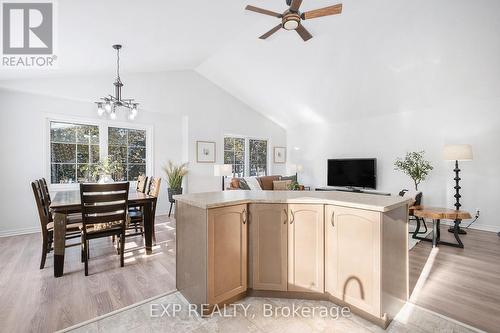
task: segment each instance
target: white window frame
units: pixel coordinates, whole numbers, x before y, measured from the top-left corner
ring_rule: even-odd
[[[249,136],[233,134],[224,134],[222,141],[222,160],[224,163],[224,156],[225,152],[224,145],[224,139],[229,137],[230,138],[239,138],[245,140],[245,157],[244,164],[245,162],[244,173],[244,177],[249,177],[250,167],[250,159],[249,152],[250,154],[249,143],[250,140],[262,140],[266,141],[267,154],[266,161],[266,165],[267,175],[270,175],[272,172],[270,168],[270,139],[268,138]]]
[[[107,157],[108,153],[108,127],[115,127],[139,130],[146,130],[146,174],[151,175],[154,169],[153,164],[153,149],[154,127],[150,125],[117,121],[106,119],[101,119],[74,117],[70,117],[62,115],[54,115],[48,114],[44,116],[45,139],[43,142],[43,149],[45,158],[44,165],[44,174],[49,184],[51,190],[55,191],[74,190],[79,189],[79,183],[65,184],[51,184],[51,175],[50,122],[72,123],[77,124],[99,126],[99,156],[101,160]],[[130,188],[136,188],[136,181],[130,181]]]

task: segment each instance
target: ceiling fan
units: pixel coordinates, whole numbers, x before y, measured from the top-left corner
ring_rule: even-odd
[[[261,39],[265,39],[267,38],[282,28],[286,30],[295,30],[305,42],[313,37],[306,28],[302,25],[301,20],[306,20],[326,16],[338,14],[342,13],[342,4],[338,4],[319,9],[309,11],[301,13],[299,10],[302,0],[285,0],[289,8],[282,14],[268,10],[249,5],[244,9],[251,11],[279,18],[283,21],[271,30],[259,37]]]

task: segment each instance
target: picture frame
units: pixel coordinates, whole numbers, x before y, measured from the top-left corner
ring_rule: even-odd
[[[275,146],[274,149],[273,153],[274,157],[273,160],[275,164],[282,164],[286,163],[286,147],[281,147]]]
[[[215,163],[216,159],[216,142],[208,141],[196,141],[197,163]]]

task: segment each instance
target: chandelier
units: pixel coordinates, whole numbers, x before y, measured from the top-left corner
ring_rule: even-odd
[[[101,116],[107,113],[111,119],[116,119],[117,115],[116,114],[117,110],[121,108],[129,111],[128,117],[131,121],[137,116],[138,110],[138,103],[134,102],[134,99],[122,99],[121,91],[123,84],[121,81],[119,72],[120,68],[120,50],[122,47],[122,45],[117,44],[112,46],[117,52],[117,76],[116,80],[113,84],[115,88],[115,96],[111,95],[101,98],[102,101],[96,102],[98,115]]]

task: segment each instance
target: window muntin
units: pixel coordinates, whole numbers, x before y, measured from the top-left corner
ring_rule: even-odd
[[[267,141],[265,140],[253,139],[249,139],[249,176],[263,176],[267,175]]]
[[[146,140],[147,135],[146,130],[133,129],[116,127],[108,127],[108,156],[111,161],[115,160],[122,164],[122,172],[116,177],[115,181],[136,181],[139,175],[146,174],[146,153],[147,149]]]
[[[267,174],[267,155],[268,151],[267,146],[267,140],[257,139],[253,139],[241,137],[226,136],[224,139],[224,164],[231,164],[234,177],[243,177],[248,175],[253,176],[263,176]]]
[[[99,160],[99,126],[65,122],[50,121],[50,158],[51,180],[51,184],[62,183],[73,183],[87,181],[91,181],[90,170]]]

